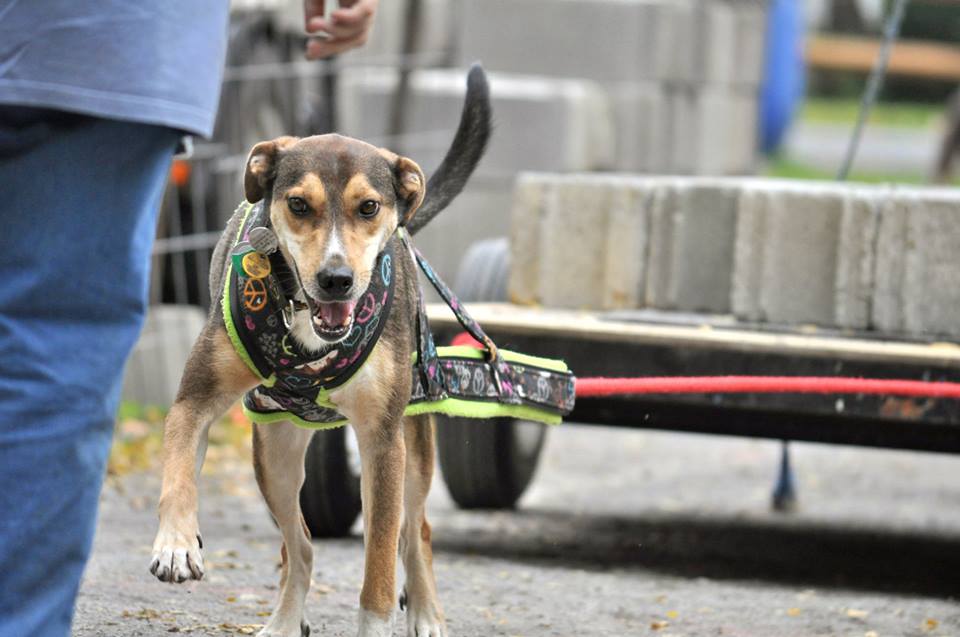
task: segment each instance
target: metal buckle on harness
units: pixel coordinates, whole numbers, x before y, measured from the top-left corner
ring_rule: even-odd
[[[484,343],[486,350],[487,361],[490,366],[493,379],[497,392],[498,398],[502,396],[503,390],[500,375],[500,368],[501,358],[497,346],[489,337],[484,334]]]
[[[281,313],[282,315],[284,325],[288,331],[289,330],[292,329],[293,321],[295,314],[296,309],[295,304],[293,299],[289,299],[288,303],[288,307],[282,309]],[[289,311],[289,317],[288,314],[288,309]]]

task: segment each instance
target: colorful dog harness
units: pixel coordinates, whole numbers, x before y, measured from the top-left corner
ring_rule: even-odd
[[[262,424],[286,419],[307,428],[331,428],[348,423],[329,400],[331,392],[351,382],[372,352],[386,322],[394,294],[394,267],[397,251],[406,249],[467,332],[484,347],[436,347],[427,319],[422,296],[418,286],[417,347],[411,359],[412,393],[405,414],[440,413],[456,416],[487,418],[504,416],[555,424],[574,408],[574,377],[562,361],[529,356],[498,349],[412,244],[406,231],[400,227],[378,256],[367,290],[354,309],[350,331],[344,340],[315,353],[307,350],[289,333],[295,311],[307,307],[294,299],[296,277],[277,248],[262,202],[240,205],[244,215],[227,273],[222,302],[223,317],[231,340],[239,355],[263,383],[245,394],[242,407],[251,419]]]

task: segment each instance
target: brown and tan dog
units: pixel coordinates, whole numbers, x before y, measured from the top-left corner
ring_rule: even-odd
[[[458,194],[481,157],[490,129],[489,96],[483,70],[475,66],[469,74],[466,103],[454,142],[427,188],[422,170],[412,160],[348,137],[325,135],[300,139],[285,137],[257,144],[249,154],[243,186],[248,202],[264,201],[283,257],[300,276],[299,300],[308,308],[296,311],[290,330],[301,346],[322,356],[324,351],[343,339],[355,305],[369,283],[374,262],[400,224],[415,232]],[[360,447],[365,551],[365,569],[360,601],[359,636],[391,636],[393,611],[397,603],[395,575],[398,551],[405,564],[408,636],[428,637],[447,635],[432,569],[431,532],[423,510],[434,467],[433,424],[429,417],[403,417],[411,390],[410,355],[415,349],[417,286],[416,267],[406,250],[396,251],[395,297],[381,336],[365,364],[350,383],[333,391],[329,397],[354,428]],[[237,399],[260,382],[233,348],[217,303],[187,362],[178,395],[165,422],[163,483],[159,506],[159,523],[150,570],[162,581],[179,582],[203,577],[196,479],[204,457],[209,426]],[[310,633],[304,615],[304,601],[312,578],[312,544],[301,513],[298,494],[304,479],[303,459],[312,431],[283,422],[253,426],[254,464],[258,485],[282,533],[280,598],[261,636],[299,637]],[[230,220],[213,256],[210,281],[212,298],[219,298],[240,220],[237,214]]]

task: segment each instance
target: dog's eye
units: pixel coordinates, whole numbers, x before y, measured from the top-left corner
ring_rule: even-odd
[[[359,210],[359,214],[363,217],[373,217],[379,211],[380,205],[377,201],[371,200],[365,200],[360,206]]]
[[[304,216],[309,214],[309,209],[305,200],[299,197],[290,197],[288,200],[288,207],[293,214],[299,216]]]

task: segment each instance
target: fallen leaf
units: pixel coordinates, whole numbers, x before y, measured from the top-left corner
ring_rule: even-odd
[[[786,612],[788,616],[795,617],[799,616],[801,613],[801,609],[799,608],[793,607],[795,608],[789,608]]]
[[[927,618],[923,624],[923,629],[927,631],[932,631],[936,629],[939,624],[938,620],[930,618]]]
[[[652,621],[650,627],[652,630],[657,631],[667,627],[669,625],[667,621],[662,620]]]
[[[160,617],[160,613],[153,609],[144,608],[138,611],[130,611],[124,610],[121,615],[126,618],[151,619],[156,619]]]
[[[674,610],[670,610],[672,611],[668,611],[665,613],[667,617],[671,619],[675,619],[679,616],[679,612]]]
[[[846,614],[848,617],[856,619],[863,619],[867,617],[869,613],[868,611],[855,609],[847,609]]]
[[[876,631],[870,630],[872,631],[867,631],[864,635],[864,637],[879,637],[879,635]]]

